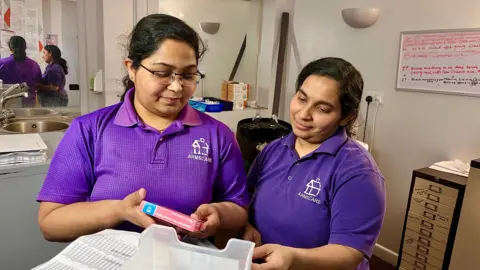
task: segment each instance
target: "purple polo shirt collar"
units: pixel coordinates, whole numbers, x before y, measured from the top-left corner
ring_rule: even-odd
[[[130,127],[135,125],[139,125],[144,126],[137,114],[132,101],[134,96],[135,89],[133,88],[129,89],[125,96],[125,99],[123,103],[120,107],[115,117],[114,122],[117,125],[126,127]],[[201,125],[202,123],[200,116],[196,110],[187,105],[183,108],[178,117],[176,121],[178,125],[197,126]]]
[[[348,138],[346,131],[344,127],[339,127],[334,133],[333,135],[323,142],[321,144],[312,154],[321,153],[326,153],[331,155],[335,157],[343,145],[344,145]],[[282,139],[282,144],[286,146],[291,149],[294,149],[295,145],[296,137],[292,131],[290,134]]]

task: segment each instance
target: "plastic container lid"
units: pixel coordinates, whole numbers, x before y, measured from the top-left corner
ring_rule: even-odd
[[[254,242],[236,239],[230,239],[225,248],[221,250],[184,243],[178,240],[176,231],[172,227],[168,227],[159,225],[152,225],[143,232],[139,242],[139,249],[124,265],[121,269],[128,270],[149,269],[164,270],[250,270],[254,246]]]

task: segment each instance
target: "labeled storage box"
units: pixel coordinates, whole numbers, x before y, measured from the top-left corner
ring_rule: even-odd
[[[250,85],[246,83],[241,82],[227,81],[223,81],[222,84],[221,99],[231,101],[233,102],[233,108],[237,110],[240,109],[245,109],[249,96],[250,89]]]

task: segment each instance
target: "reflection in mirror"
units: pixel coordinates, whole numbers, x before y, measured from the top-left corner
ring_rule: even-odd
[[[77,2],[73,0],[7,0],[0,6],[3,19],[0,23],[0,82],[1,109],[6,108],[32,107],[43,108],[55,108],[59,111],[80,107],[80,94],[78,74],[78,58],[79,52],[77,18]],[[16,84],[26,83],[27,87],[18,87],[9,93],[5,93],[8,88]],[[28,110],[29,115],[35,112],[41,113],[49,110]],[[28,98],[17,94],[27,92]]]

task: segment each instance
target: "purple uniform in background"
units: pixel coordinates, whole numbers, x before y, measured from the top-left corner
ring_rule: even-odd
[[[264,244],[272,243],[299,248],[315,248],[330,244],[337,244],[351,247],[360,251],[367,257],[371,257],[375,243],[383,223],[386,206],[384,179],[371,156],[364,148],[347,136],[344,128],[339,128],[334,135],[323,142],[319,148],[303,158],[299,158],[294,148],[296,138],[292,133],[288,136],[270,143],[258,156],[254,162],[248,176],[248,190],[253,194],[250,213],[250,220],[260,233]],[[357,269],[370,269],[366,257]]]
[[[159,132],[140,121],[132,103],[134,92],[133,88],[127,94],[124,102],[94,112],[75,119],[61,141],[51,162],[48,173],[37,200],[66,204],[89,201],[110,200],[119,200],[141,188],[147,189],[147,201],[176,210],[188,215],[192,214],[202,204],[216,202],[229,201],[245,207],[248,203],[248,195],[246,187],[246,179],[241,152],[232,132],[227,126],[207,115],[197,111],[187,105],[173,123],[164,132]],[[141,229],[128,222],[116,229],[141,231]]]
[[[23,98],[22,103],[24,107],[34,107],[36,98],[35,88],[35,84],[40,82],[42,77],[41,70],[38,64],[33,60],[27,57],[24,61],[18,62],[13,58],[13,55],[5,58],[0,59],[0,78],[4,84],[12,84],[21,83],[25,82],[29,88],[29,94],[28,98]]]
[[[67,106],[68,102],[68,95],[65,89],[66,79],[65,74],[63,69],[60,64],[55,63],[48,64],[43,75],[41,83],[44,85],[51,85],[58,86],[59,91],[54,91],[44,92],[46,91],[39,92],[39,98],[40,102],[43,107],[50,107]]]

